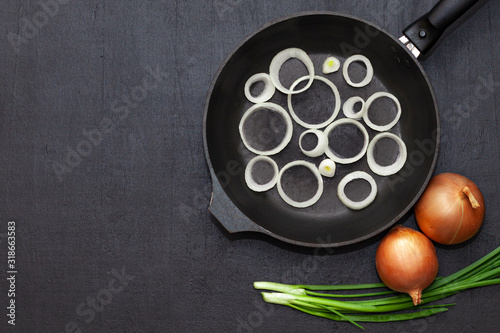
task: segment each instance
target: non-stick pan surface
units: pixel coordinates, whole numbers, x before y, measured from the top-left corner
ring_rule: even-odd
[[[213,180],[213,194],[210,210],[229,232],[250,231],[262,232],[294,244],[317,247],[341,246],[364,240],[390,227],[411,209],[429,181],[437,159],[439,142],[439,122],[435,97],[428,79],[419,63],[399,41],[372,23],[351,16],[329,12],[315,12],[301,14],[272,23],[253,34],[240,44],[221,67],[208,94],[204,118],[204,135],[206,156]],[[257,73],[268,73],[271,60],[278,52],[291,47],[303,49],[311,58],[317,75],[325,76],[338,87],[342,103],[349,97],[356,95],[366,99],[376,91],[387,91],[396,96],[401,103],[402,115],[397,125],[389,131],[400,136],[407,146],[408,158],[402,170],[393,176],[381,177],[371,172],[364,157],[359,161],[349,165],[337,165],[337,172],[334,178],[324,178],[324,193],[317,203],[307,208],[293,208],[279,197],[276,187],[264,193],[257,193],[250,190],[245,183],[244,170],[249,160],[256,155],[245,149],[239,134],[238,126],[243,114],[253,104],[244,97],[244,85],[249,77]],[[375,201],[368,207],[359,211],[353,211],[342,204],[337,197],[337,185],[346,174],[357,170],[367,171],[376,181],[379,190]],[[365,88],[352,88],[345,83],[341,71],[327,75],[321,74],[321,66],[327,56],[332,55],[343,61],[352,54],[361,54],[370,59],[375,72],[373,81]],[[324,157],[310,158],[303,155],[298,146],[298,138],[305,129],[294,122],[292,141],[282,152],[272,157],[281,169],[288,162],[299,159],[318,164]],[[303,115],[316,113],[326,95],[320,83],[315,82],[305,102],[298,97],[297,102]],[[301,177],[300,168],[293,174],[287,175],[288,190],[295,193],[314,191],[315,185]],[[262,126],[253,128],[255,137],[261,137],[277,128]],[[349,190],[355,195],[366,190],[364,182],[354,182]],[[287,108],[285,95],[277,91],[271,101]],[[303,69],[292,63],[283,75],[301,75]],[[346,139],[343,149],[355,149],[357,139],[355,135],[353,140]],[[377,133],[367,127],[371,139]],[[341,111],[337,119],[345,117]]]

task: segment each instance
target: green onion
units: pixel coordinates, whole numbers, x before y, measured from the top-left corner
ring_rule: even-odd
[[[261,293],[265,302],[283,305],[308,314],[337,321],[347,321],[361,328],[364,328],[356,322],[384,322],[408,320],[425,317],[446,311],[455,304],[429,305],[428,304],[456,294],[464,290],[496,284],[500,284],[500,246],[487,255],[461,270],[446,277],[439,277],[427,288],[422,292],[422,303],[416,307],[412,302],[412,298],[405,294],[397,293],[387,288],[383,283],[378,283],[347,285],[292,285],[270,282],[254,282],[254,289],[273,291]],[[327,291],[345,291],[378,289],[382,288],[386,290],[359,293],[333,294]],[[369,298],[357,300],[345,300],[345,298]],[[397,294],[392,296],[380,297],[389,294]],[[344,300],[334,299],[339,298]]]

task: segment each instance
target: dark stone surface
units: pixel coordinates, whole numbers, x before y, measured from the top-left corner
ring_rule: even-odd
[[[398,37],[404,27],[433,6],[434,1],[252,1],[230,0],[204,1],[96,1],[60,0],[60,6],[42,6],[38,1],[3,1],[0,17],[0,277],[1,332],[78,332],[89,332],[358,332],[353,326],[304,315],[287,308],[264,305],[251,283],[257,280],[317,284],[361,283],[378,281],[373,258],[381,235],[359,244],[336,249],[318,259],[313,249],[295,247],[258,234],[228,234],[208,212],[211,184],[203,152],[202,115],[207,90],[219,65],[242,38],[272,20],[305,10],[332,10],[370,19]],[[494,249],[500,242],[500,160],[498,96],[500,77],[499,1],[490,1],[450,36],[423,65],[435,90],[441,114],[443,140],[436,172],[456,172],[474,180],[482,190],[488,207],[484,226],[473,240],[454,247],[437,246],[441,275],[450,274]],[[452,300],[458,304],[439,316],[410,322],[383,324],[364,324],[372,332],[493,332],[500,306],[500,286],[494,286],[461,293]],[[7,326],[7,221],[16,221],[16,327]],[[85,304],[94,297],[106,300],[98,312]],[[484,80],[497,82],[489,92],[476,93]],[[126,286],[120,288],[116,278],[124,269]],[[412,215],[403,224],[416,228]],[[86,156],[75,157],[75,150]]]

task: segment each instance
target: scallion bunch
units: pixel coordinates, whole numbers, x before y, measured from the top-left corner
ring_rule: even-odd
[[[263,300],[269,303],[284,305],[309,314],[337,321],[348,321],[357,326],[364,328],[356,322],[383,322],[407,320],[425,317],[445,311],[454,304],[427,305],[430,303],[453,295],[468,289],[496,284],[500,284],[500,246],[490,253],[467,267],[447,277],[439,277],[428,287],[423,291],[422,302],[418,306],[414,305],[411,297],[406,294],[400,294],[390,290],[378,291],[350,294],[333,294],[328,292],[335,291],[375,289],[387,287],[382,283],[347,285],[291,285],[269,282],[254,282],[254,288],[261,290],[267,290],[273,292],[262,292]],[[364,298],[356,300],[349,300],[353,298]]]

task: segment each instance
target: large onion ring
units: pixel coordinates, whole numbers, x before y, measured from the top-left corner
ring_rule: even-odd
[[[247,81],[244,88],[244,92],[246,97],[250,102],[255,103],[260,103],[267,102],[274,94],[276,89],[273,83],[272,83],[269,75],[265,73],[257,73],[250,77]],[[252,85],[257,82],[263,82],[265,86],[263,91],[257,96],[253,96],[250,91]]]
[[[373,78],[374,71],[372,65],[370,61],[367,57],[357,54],[359,55],[354,55],[346,59],[346,60],[343,66],[343,75],[346,82],[353,87],[363,87],[369,84]],[[364,79],[360,83],[355,83],[351,80],[349,76],[348,69],[351,63],[356,61],[364,63],[366,67],[367,71]]]
[[[300,135],[299,140],[299,146],[302,152],[307,156],[312,157],[316,157],[320,156],[325,152],[326,148],[328,145],[328,140],[327,138],[322,131],[316,129],[312,129],[310,130],[305,131]],[[306,134],[314,134],[317,138],[317,143],[315,148],[311,150],[305,150],[302,145],[302,140]]]
[[[278,178],[279,171],[276,162],[268,156],[258,155],[251,159],[248,163],[245,170],[245,180],[248,187],[252,190],[256,192],[263,192],[269,190],[276,185]],[[256,163],[261,161],[266,162],[272,166],[273,170],[273,175],[272,179],[268,182],[264,184],[258,184],[254,179],[252,173],[253,168]]]
[[[340,110],[340,95],[338,90],[334,83],[329,80],[321,76],[314,76],[314,79],[321,81],[327,84],[331,89],[334,94],[335,98],[335,107],[333,112],[331,116],[325,121],[319,124],[310,124],[305,122],[298,117],[295,112],[293,108],[292,101],[292,94],[288,94],[287,102],[290,113],[293,119],[300,125],[305,128],[313,129],[317,129],[325,127],[333,121],[334,121],[338,114]],[[292,90],[301,82],[309,78],[308,76],[304,76],[295,81],[292,85],[290,89]]]
[[[287,164],[280,170],[277,185],[278,192],[282,199],[288,204],[294,207],[299,208],[305,208],[310,206],[314,204],[318,201],[321,196],[323,192],[323,181],[320,173],[316,166],[312,163],[301,160],[297,160],[291,162]],[[296,201],[290,198],[284,191],[281,184],[281,179],[284,172],[295,166],[304,166],[311,170],[316,177],[318,181],[318,189],[314,196],[310,199],[302,202]]]
[[[374,130],[382,132],[390,130],[399,120],[401,115],[401,106],[399,100],[393,95],[387,92],[377,92],[370,96],[367,100],[365,104],[365,112],[363,115],[363,119],[367,126]],[[397,113],[395,117],[389,124],[383,125],[377,125],[372,122],[369,118],[369,109],[372,103],[377,99],[382,97],[387,97],[394,101],[397,108]]]
[[[286,147],[290,141],[292,137],[293,131],[293,126],[292,121],[290,117],[284,108],[279,105],[268,102],[256,104],[249,108],[245,113],[241,119],[239,125],[239,130],[243,143],[247,149],[256,154],[261,155],[273,155],[278,153]],[[268,109],[281,115],[285,122],[286,128],[286,132],[284,137],[279,145],[274,148],[270,150],[265,151],[259,150],[251,146],[247,140],[244,134],[243,127],[245,122],[250,115],[258,111],[264,109]]]
[[[359,160],[363,157],[366,152],[368,146],[369,140],[369,136],[367,131],[365,127],[359,122],[353,119],[345,118],[338,120],[334,122],[325,129],[324,132],[327,139],[330,132],[338,126],[348,124],[352,124],[359,128],[363,134],[364,138],[364,143],[362,148],[360,152],[356,156],[348,158],[343,158],[338,156],[331,150],[329,146],[326,147],[325,154],[331,159],[337,163],[343,164],[347,164],[355,162]]]
[[[406,161],[407,157],[407,151],[406,146],[402,139],[396,135],[388,132],[383,132],[385,133],[380,133],[375,136],[370,143],[367,150],[367,161],[371,171],[378,175],[383,176],[388,176],[396,173],[400,171],[403,167]],[[386,166],[382,166],[378,164],[375,160],[374,155],[374,148],[378,141],[383,138],[387,138],[391,139],[397,143],[399,148],[399,152],[398,156],[396,160],[393,164]]]
[[[313,82],[315,72],[314,69],[314,65],[307,53],[300,49],[296,48],[288,48],[278,53],[272,60],[270,66],[270,77],[271,81],[278,90],[285,94],[295,94],[303,92],[311,86]],[[285,62],[291,58],[295,58],[301,61],[306,67],[308,71],[309,75],[308,74],[309,80],[306,86],[296,91],[292,89],[288,89],[283,86],[279,78],[279,73],[282,66]]]
[[[359,96],[353,96],[348,99],[344,102],[343,107],[342,107],[344,115],[348,118],[355,119],[357,120],[362,118],[365,112],[365,101]],[[360,111],[356,112],[354,112],[354,105],[358,102],[362,104]]]
[[[372,176],[367,173],[363,171],[356,171],[347,175],[339,182],[338,189],[338,196],[340,200],[344,205],[353,210],[360,210],[365,208],[373,202],[377,194],[377,185],[375,181]],[[371,192],[366,198],[361,201],[354,201],[348,198],[345,193],[345,187],[347,184],[356,179],[361,179],[365,180],[370,184],[371,188]]]

